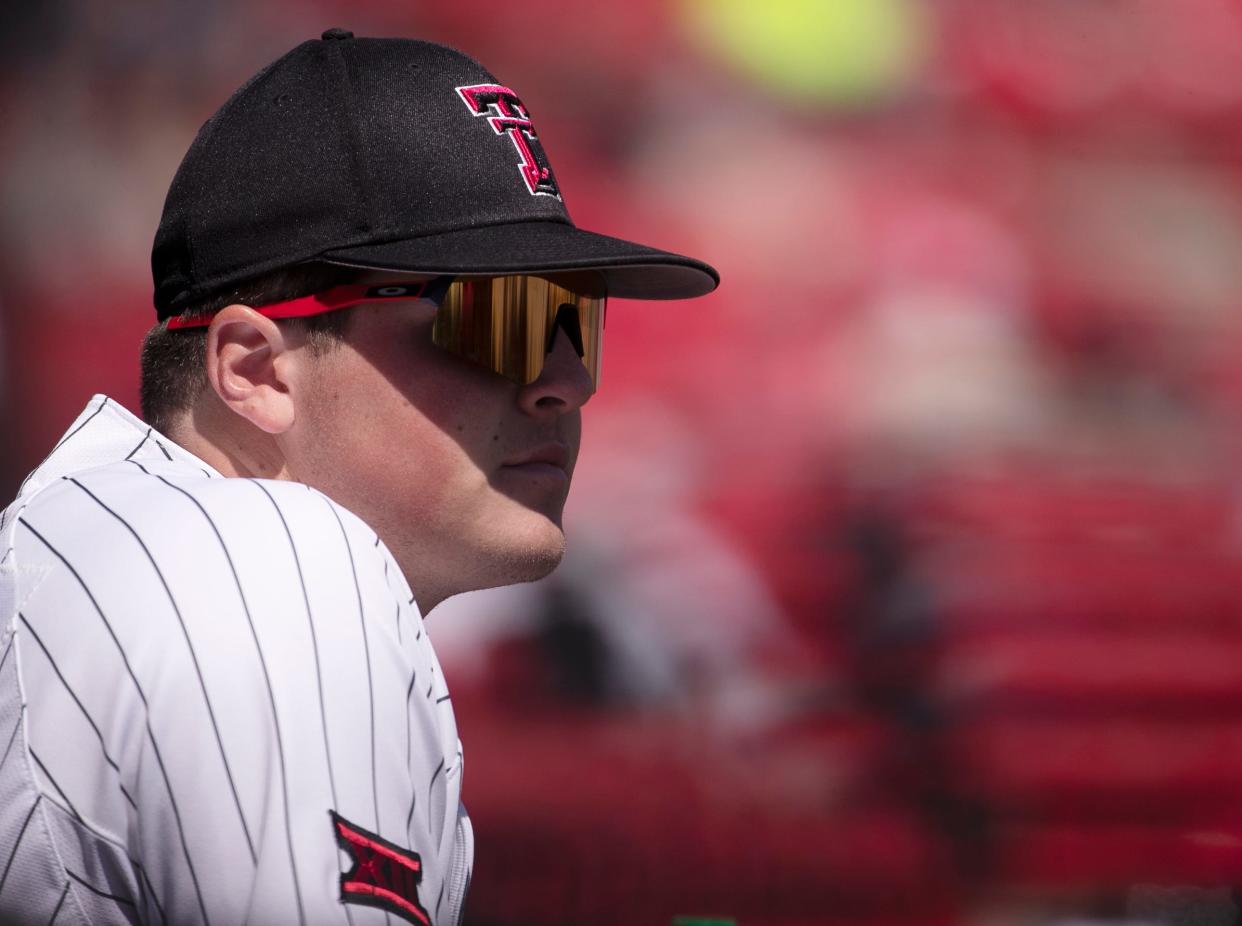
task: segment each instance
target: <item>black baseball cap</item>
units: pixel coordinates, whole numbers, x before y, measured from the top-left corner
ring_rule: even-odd
[[[347,30],[333,29],[293,49],[246,82],[202,127],[173,178],[153,248],[154,301],[160,320],[178,314],[191,304],[273,271],[311,260],[377,270],[459,275],[499,275],[589,269],[601,271],[610,295],[640,299],[688,298],[712,291],[720,280],[714,268],[696,259],[576,228],[571,219],[523,100],[470,57],[442,45],[410,39],[356,38]]]

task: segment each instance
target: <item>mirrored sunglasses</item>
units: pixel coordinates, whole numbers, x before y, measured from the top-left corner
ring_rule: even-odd
[[[533,383],[541,374],[546,356],[553,350],[558,334],[564,333],[598,389],[606,300],[602,276],[589,271],[545,277],[526,275],[487,277],[440,277],[418,282],[399,281],[340,286],[313,295],[258,307],[260,314],[274,319],[312,316],[375,301],[425,299],[438,306],[432,332],[433,344],[470,362],[486,367],[520,385]],[[169,330],[208,326],[215,312],[196,316],[169,319]]]

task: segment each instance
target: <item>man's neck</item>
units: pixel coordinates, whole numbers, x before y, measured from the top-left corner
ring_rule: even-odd
[[[293,476],[277,443],[270,435],[264,434],[230,413],[221,414],[219,409],[200,403],[169,429],[168,437],[225,476],[293,480]]]

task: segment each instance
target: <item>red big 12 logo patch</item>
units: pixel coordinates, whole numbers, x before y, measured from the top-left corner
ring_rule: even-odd
[[[333,811],[329,811],[338,844],[349,854],[353,863],[351,868],[340,877],[341,902],[375,906],[397,915],[419,926],[430,926],[430,916],[419,901],[418,888],[422,880],[422,862],[418,854],[395,845],[379,836],[353,824]]]

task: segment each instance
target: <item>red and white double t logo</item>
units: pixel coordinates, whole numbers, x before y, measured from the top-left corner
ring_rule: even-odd
[[[486,116],[489,124],[497,135],[507,134],[520,155],[519,170],[531,195],[549,195],[560,199],[559,191],[531,121],[519,98],[511,89],[497,84],[482,84],[454,88],[475,116]]]

